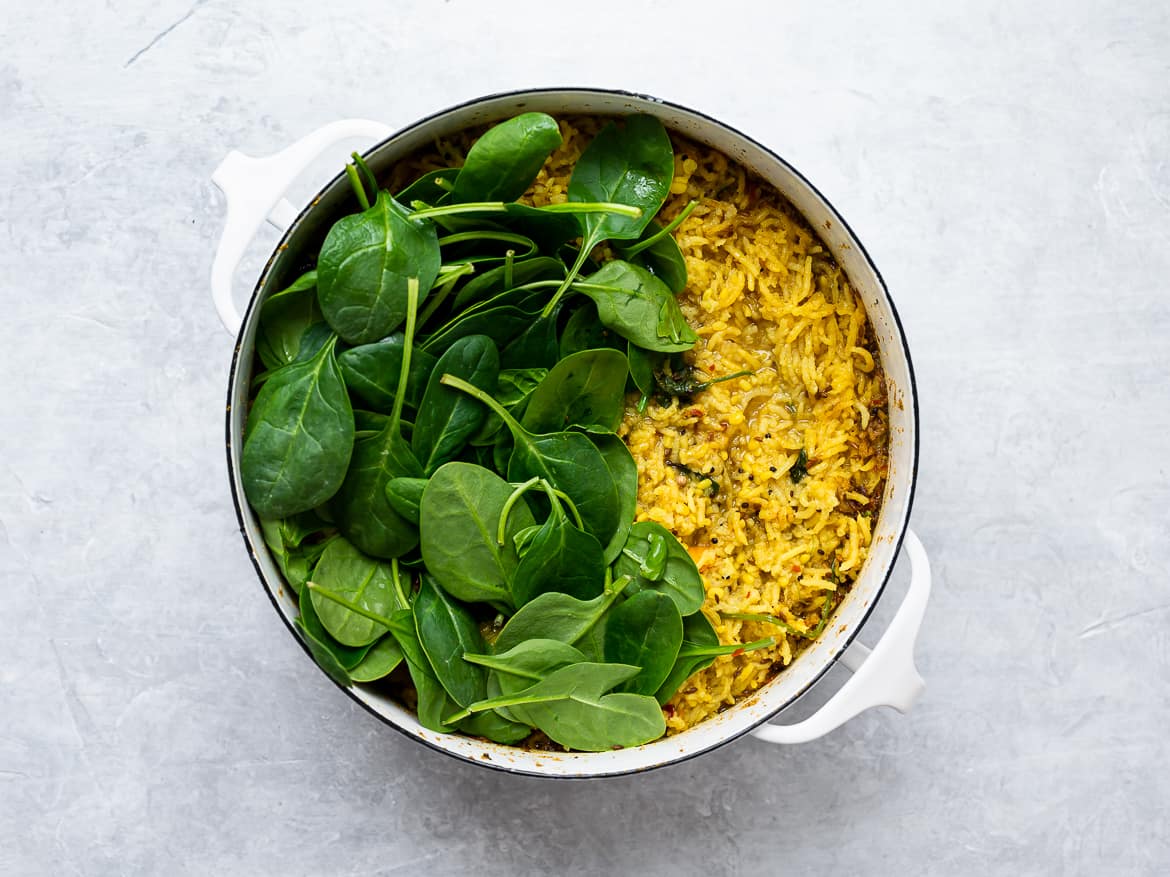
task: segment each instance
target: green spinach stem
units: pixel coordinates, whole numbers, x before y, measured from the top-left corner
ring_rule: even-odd
[[[546,490],[551,488],[555,496],[566,505],[568,506],[576,523],[578,529],[584,530],[583,520],[579,512],[571,498],[564,492],[554,487],[545,480]]]
[[[692,199],[684,208],[670,223],[651,236],[622,251],[627,259],[651,247],[664,237],[670,234],[685,221],[698,205],[698,201]]]
[[[407,295],[408,301],[403,353],[400,369],[399,382],[395,397],[390,423],[388,427],[394,433],[398,433],[406,392],[417,313],[419,290],[419,281],[417,277],[411,277],[407,283]]]
[[[441,377],[440,382],[445,385],[450,386],[463,392],[478,400],[498,415],[516,438],[527,433],[515,418],[496,400],[488,394],[472,384],[454,375],[447,373]]]
[[[363,211],[369,209],[370,203],[359,175],[356,166],[352,164],[347,164],[345,169],[347,177]]]
[[[506,524],[515,503],[528,491],[543,480],[538,476],[536,476],[517,486],[508,497],[501,510],[499,522],[497,528],[497,544],[502,547],[506,541]]]
[[[821,619],[814,628],[804,631],[797,629],[787,622],[775,616],[755,613],[718,613],[725,620],[738,620],[769,624],[780,628],[789,634],[811,640],[816,639],[824,629],[832,610],[831,605],[835,595],[831,592],[826,598],[821,608]]]
[[[680,649],[677,658],[684,658],[731,655],[738,653],[756,650],[773,646],[776,642],[774,637],[768,637],[747,643]]]
[[[583,242],[580,250],[570,271],[559,285],[556,291],[541,313],[541,318],[548,318],[565,292],[574,281],[582,268],[592,249],[597,244],[587,237]]]
[[[474,273],[474,266],[470,264],[462,264],[455,270],[443,273],[439,281],[431,288],[435,291],[430,300],[418,318],[418,325],[423,327],[449,295],[459,279],[468,274]]]
[[[350,154],[353,162],[361,173],[363,178],[376,198],[379,187],[375,176],[363,157],[355,151]]]

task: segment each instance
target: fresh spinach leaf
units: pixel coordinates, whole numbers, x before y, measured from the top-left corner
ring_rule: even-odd
[[[424,573],[420,579],[419,591],[412,607],[419,641],[429,660],[434,673],[452,699],[461,706],[466,706],[485,697],[485,672],[481,667],[463,660],[464,653],[483,653],[485,646],[476,621],[465,607],[459,604],[434,583],[430,575]]]
[[[547,369],[553,367],[558,359],[558,353],[556,329],[557,316],[555,312],[551,317],[539,317],[534,320],[504,348],[501,354],[501,365],[507,368],[537,367]]]
[[[348,646],[337,641],[324,626],[316,611],[312,601],[307,594],[298,600],[300,613],[297,620],[302,631],[319,649],[323,650],[342,668],[346,671],[346,680],[343,684],[349,685],[348,671],[359,665],[371,649],[369,644],[358,647]],[[316,650],[311,649],[317,658]]]
[[[296,617],[293,622],[317,664],[333,679],[345,688],[351,687],[352,681],[348,673],[337,658],[325,643],[316,639],[307,629],[301,617]]]
[[[649,246],[635,254],[630,254],[629,249],[616,245],[615,249],[620,258],[638,265],[660,279],[676,296],[686,288],[687,278],[687,270],[685,260],[675,239],[668,234],[660,236],[663,229],[658,223],[652,222],[647,227],[639,243],[652,238],[656,238]]]
[[[401,556],[418,545],[418,531],[416,526],[397,512],[387,499],[386,486],[396,477],[423,477],[424,471],[403,437],[400,426],[413,352],[413,338],[417,314],[418,284],[413,277],[408,282],[408,313],[395,402],[389,420],[380,432],[363,435],[355,443],[353,458],[344,481],[331,505],[339,529],[362,550],[377,557],[392,558]]]
[[[400,204],[410,204],[415,201],[421,201],[433,205],[449,195],[453,189],[455,181],[459,173],[459,168],[442,168],[425,173],[396,194],[394,199]]]
[[[537,727],[556,742],[566,747],[583,751],[597,751],[640,745],[661,736],[666,730],[663,715],[653,698],[627,693],[605,694],[614,687],[637,673],[639,668],[626,665],[583,662],[555,670],[538,682],[518,692],[482,701],[446,720],[457,721],[467,714],[502,707],[521,706]]]
[[[585,149],[573,170],[569,185],[569,202],[615,202],[639,208],[640,212],[636,217],[607,213],[583,214],[580,218],[583,241],[577,260],[546,310],[547,314],[560,296],[580,271],[588,254],[604,240],[636,240],[661,207],[669,193],[674,171],[673,150],[667,133],[659,120],[649,115],[634,115],[626,118],[621,126],[615,123],[608,124]]]
[[[582,351],[605,348],[623,351],[628,347],[625,339],[603,325],[598,318],[597,307],[588,299],[583,299],[581,304],[570,315],[561,334],[559,345],[559,354],[561,359]]]
[[[571,354],[558,362],[531,395],[521,423],[526,430],[535,433],[561,432],[569,427],[579,427],[589,431],[613,433],[620,424],[624,409],[624,388],[629,366],[624,353],[609,349],[597,349]]]
[[[498,654],[508,651],[527,639],[550,639],[577,646],[588,656],[600,660],[604,649],[591,634],[600,625],[609,609],[620,596],[620,588],[611,588],[591,600],[580,600],[566,594],[551,592],[541,594],[519,609],[507,622],[493,644],[493,651]]]
[[[632,525],[626,544],[614,565],[615,574],[629,576],[632,580],[626,591],[632,595],[646,589],[658,590],[673,599],[682,615],[686,617],[699,610],[705,597],[705,589],[701,575],[691,556],[673,534],[656,522],[642,521]],[[658,551],[663,551],[661,564],[651,562]],[[666,546],[662,550],[655,546]]]
[[[774,646],[776,641],[773,636],[750,642],[721,645],[714,629],[704,613],[698,612],[683,619],[684,630],[682,643],[673,667],[655,695],[659,703],[664,704],[673,696],[690,676],[711,665],[717,656],[734,655]]]
[[[584,522],[584,529],[605,545],[620,525],[620,501],[612,478],[601,454],[588,438],[581,433],[565,432],[536,435],[526,430],[495,400],[475,386],[451,375],[441,377],[443,383],[456,388],[480,400],[501,417],[513,437],[514,447],[508,462],[508,478],[514,482],[522,482],[535,477],[544,479],[568,496],[579,512]]]
[[[275,371],[260,390],[249,414],[241,459],[241,476],[246,496],[253,509],[262,518],[284,518],[313,508],[331,497],[341,485],[353,450],[354,428],[352,409],[333,353],[336,339],[325,345],[312,360],[292,363]]]
[[[583,600],[588,600],[600,595],[604,588],[605,564],[601,545],[595,537],[572,525],[557,503],[553,503],[551,515],[527,541],[511,583],[512,603],[518,607],[525,605],[541,594],[555,591]]]
[[[354,682],[365,683],[372,682],[389,675],[403,660],[403,654],[397,640],[392,634],[388,633],[374,643],[365,656],[349,673],[350,677]]]
[[[471,278],[460,290],[454,302],[453,309],[458,312],[481,302],[490,300],[505,291],[531,283],[563,278],[565,271],[564,265],[559,259],[542,256],[515,262],[511,267],[504,265],[492,268]]]
[[[424,475],[428,476],[456,455],[482,424],[487,410],[481,403],[440,383],[443,374],[454,374],[486,392],[495,391],[499,369],[499,353],[490,338],[480,335],[471,335],[458,340],[442,355],[431,374],[415,423],[411,446],[422,467]]]
[[[424,563],[439,585],[451,595],[463,601],[509,605],[511,598],[509,583],[518,563],[511,537],[517,531],[535,523],[530,510],[522,503],[516,505],[505,524],[506,540],[502,546],[497,541],[497,531],[504,507],[512,493],[512,486],[488,469],[462,462],[450,462],[436,470],[425,488],[420,506],[421,549]]]
[[[338,594],[311,581],[308,586],[311,593],[352,612],[391,632],[403,653],[417,696],[417,712],[420,724],[429,730],[445,733],[451,730],[443,721],[443,717],[451,712],[455,705],[436,676],[419,640],[411,608],[396,609],[388,614],[381,614],[351,601]]]
[[[312,582],[323,587],[372,612],[385,615],[397,608],[391,566],[366,556],[344,538],[336,538],[324,551],[313,573]],[[301,603],[311,603],[326,631],[341,644],[355,647],[368,646],[385,633],[385,628],[366,618],[321,596],[319,592],[310,589],[309,599]],[[302,614],[306,607],[302,604]]]
[[[548,374],[548,368],[519,368],[517,369],[502,369],[499,374],[494,397],[516,418],[521,418],[530,396],[537,386]],[[493,411],[488,411],[482,424],[470,441],[474,445],[489,445],[494,443],[499,432],[505,429],[502,419]]]
[[[495,655],[465,655],[464,660],[481,665],[490,671],[487,680],[487,697],[493,697],[519,691],[542,679],[556,669],[587,660],[584,654],[572,646],[555,640],[531,639],[523,642],[503,654]],[[501,708],[497,712],[510,720],[523,723],[529,726],[534,725],[521,707],[510,708]]]
[[[272,553],[283,577],[296,594],[300,594],[303,585],[327,544],[327,539],[306,544],[307,539],[327,533],[330,526],[312,512],[306,512],[291,518],[274,520],[261,518],[261,531],[265,542]]]
[[[378,342],[347,349],[338,356],[338,363],[348,390],[380,413],[390,413],[397,391],[405,338],[404,333],[396,333]],[[437,361],[435,357],[417,348],[412,351],[405,403],[413,408],[418,408],[428,379]]]
[[[412,219],[410,213],[386,192],[380,192],[374,204],[362,213],[346,216],[336,222],[327,234],[318,259],[318,298],[325,317],[343,339],[354,345],[373,342],[393,332],[407,317],[407,280],[416,277],[424,298],[438,275],[441,258],[435,227],[429,222]]]
[[[641,592],[614,608],[608,617],[605,632],[605,658],[606,662],[631,664],[642,668],[638,675],[622,684],[621,690],[637,694],[652,695],[659,689],[673,668],[683,639],[683,620],[674,601],[663,593],[648,590]]]
[[[612,260],[585,280],[574,284],[572,288],[590,297],[597,306],[599,319],[606,326],[645,350],[664,352],[679,352],[691,349],[698,337],[686,321],[673,294],[663,282],[645,269],[627,262]]]
[[[405,519],[417,527],[420,522],[420,506],[422,494],[428,482],[425,477],[396,477],[386,483],[386,496],[391,507]]]
[[[590,439],[601,454],[617,491],[619,503],[619,523],[611,538],[604,546],[603,555],[606,565],[612,564],[625,546],[636,512],[638,487],[637,482],[638,473],[637,466],[629,449],[623,441],[615,435],[591,434]]]
[[[519,115],[493,126],[473,144],[455,181],[451,201],[456,202],[495,201],[515,201],[525,192],[535,179],[551,152],[562,144],[559,127],[553,118],[543,113],[530,112]]]
[[[467,735],[484,738],[501,744],[512,745],[518,743],[531,735],[532,729],[529,725],[509,720],[498,711],[491,710],[473,714],[462,720],[457,725],[458,730]]]
[[[266,369],[274,370],[297,360],[302,336],[310,326],[322,319],[316,295],[317,272],[313,270],[303,274],[288,287],[268,297],[261,307],[258,330],[255,345],[257,353]]]

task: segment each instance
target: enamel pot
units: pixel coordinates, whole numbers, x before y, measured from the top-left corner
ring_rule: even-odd
[[[924,688],[912,655],[930,589],[930,573],[923,546],[908,528],[918,460],[918,410],[911,358],[898,316],[882,278],[859,240],[826,198],[789,163],[748,136],[702,113],[642,95],[596,89],[552,88],[493,95],[446,109],[397,131],[374,121],[344,120],[326,126],[267,159],[230,152],[211,178],[226,196],[227,218],[212,270],[212,299],[224,324],[236,338],[227,391],[226,442],[229,481],[243,540],[264,590],[292,636],[296,604],[262,538],[258,520],[244,500],[239,464],[261,301],[296,277],[333,222],[352,208],[352,193],[343,173],[336,174],[308,203],[292,205],[284,193],[309,165],[328,157],[340,168],[355,144],[378,175],[415,149],[467,127],[501,120],[523,111],[544,111],[555,115],[648,113],[657,116],[668,128],[723,152],[769,182],[803,214],[844,268],[863,301],[876,332],[888,386],[890,428],[889,475],[870,553],[858,578],[820,638],[771,682],[725,711],[684,732],[639,747],[600,753],[552,753],[519,749],[459,735],[443,735],[422,728],[412,713],[374,688],[357,685],[344,692],[388,726],[429,747],[474,764],[518,773],[558,777],[606,777],[647,770],[698,756],[746,734],[771,743],[801,743],[821,737],[864,710],[884,704],[905,712]],[[899,552],[904,546],[911,564],[911,584],[892,621],[871,650],[854,639],[882,593]],[[233,274],[244,252],[264,220],[284,231],[241,312],[232,296]],[[838,661],[854,674],[810,718],[794,723],[778,723],[782,712],[821,678]],[[306,647],[305,673],[315,667]]]

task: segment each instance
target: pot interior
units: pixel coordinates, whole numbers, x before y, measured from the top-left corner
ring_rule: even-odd
[[[553,753],[523,750],[458,735],[443,735],[421,728],[413,714],[384,694],[360,684],[347,692],[389,724],[422,742],[475,763],[517,772],[556,776],[606,776],[648,769],[699,754],[742,734],[792,703],[832,665],[866,619],[889,576],[909,515],[917,461],[917,415],[911,364],[899,321],[880,276],[854,234],[823,196],[790,165],[741,133],[694,111],[645,97],[606,91],[557,89],[498,95],[455,107],[411,125],[364,155],[379,176],[402,158],[440,137],[527,111],[542,111],[554,115],[651,113],[680,134],[721,151],[771,184],[801,212],[842,266],[863,301],[877,338],[888,387],[890,434],[889,475],[869,554],[859,577],[823,634],[774,680],[730,708],[684,732],[636,748],[604,753]],[[258,521],[244,500],[238,465],[258,321],[259,302],[298,277],[334,220],[350,209],[351,191],[343,173],[339,173],[301,213],[271,257],[251,297],[239,336],[230,381],[227,429],[229,471],[243,534],[264,585],[289,629],[297,611],[294,595],[286,588],[261,536]]]

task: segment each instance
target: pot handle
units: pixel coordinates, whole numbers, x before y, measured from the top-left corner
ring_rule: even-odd
[[[862,712],[876,706],[891,706],[903,713],[907,712],[924,689],[925,684],[914,663],[914,646],[923,618],[931,587],[931,574],[927,555],[920,541],[912,531],[906,530],[904,546],[911,563],[911,582],[907,593],[893,620],[872,651],[855,640],[840,657],[842,662],[854,674],[816,713],[802,721],[791,725],[765,724],[751,731],[753,737],[772,743],[803,743],[822,737]]]
[[[383,123],[359,119],[347,119],[328,124],[274,155],[258,158],[233,150],[224,159],[210,178],[227,198],[227,216],[212,267],[211,288],[213,302],[226,329],[233,335],[238,333],[242,319],[232,297],[232,282],[235,270],[248,245],[265,219],[282,232],[296,219],[297,211],[284,197],[284,193],[306,167],[330,148],[346,140],[364,139],[376,142],[388,137],[393,131]]]

